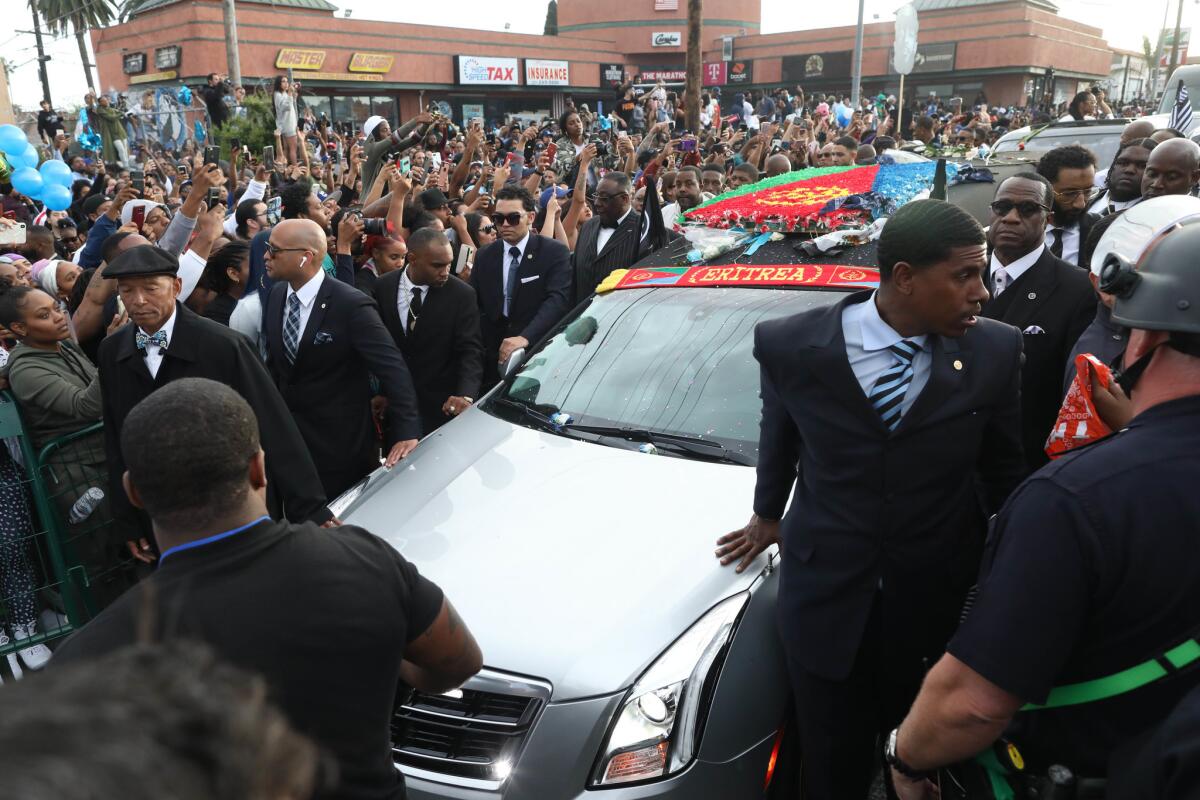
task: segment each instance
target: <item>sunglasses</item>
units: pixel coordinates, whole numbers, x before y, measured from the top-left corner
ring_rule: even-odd
[[[523,212],[511,212],[507,214],[495,213],[491,215],[493,223],[498,227],[506,223],[511,227],[517,227],[526,216]]]
[[[495,233],[496,229],[496,225],[488,225],[480,228],[481,233],[490,234]]]
[[[1050,210],[1047,206],[1031,201],[1024,201],[1017,203],[1007,200],[1000,200],[990,203],[991,212],[998,217],[1004,217],[1016,207],[1019,215],[1024,218],[1029,218],[1034,216],[1040,212],[1046,212]]]
[[[307,252],[309,248],[285,248],[279,247],[269,242],[267,244],[267,250],[271,255],[273,257],[284,252]]]

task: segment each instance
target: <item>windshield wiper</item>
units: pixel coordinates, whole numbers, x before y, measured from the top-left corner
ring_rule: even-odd
[[[674,449],[703,459],[746,466],[754,466],[755,462],[743,454],[728,448],[717,442],[697,437],[639,428],[614,426],[599,426],[568,424],[564,430],[625,439]]]
[[[561,431],[562,426],[556,423],[548,416],[529,404],[501,396],[493,398],[490,402],[510,409],[516,410],[529,419],[535,422],[539,428],[553,432]]]

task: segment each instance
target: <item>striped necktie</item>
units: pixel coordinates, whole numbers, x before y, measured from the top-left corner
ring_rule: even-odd
[[[902,340],[888,348],[895,358],[895,363],[879,376],[873,387],[868,399],[889,431],[894,431],[900,422],[902,403],[913,377],[913,359],[920,350],[920,346],[908,340]]]
[[[293,293],[288,298],[287,303],[288,307],[285,321],[283,342],[286,356],[289,364],[294,364],[298,348],[300,333],[300,318],[301,304],[297,295]]]

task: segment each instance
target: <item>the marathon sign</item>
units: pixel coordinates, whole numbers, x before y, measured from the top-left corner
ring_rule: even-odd
[[[532,86],[569,86],[569,65],[568,61],[525,59],[525,84]]]
[[[821,79],[848,79],[851,74],[851,51],[837,51],[835,52],[818,53],[796,56],[787,56],[782,59],[782,82],[787,83],[798,83],[806,80]]]
[[[624,83],[624,68],[622,64],[600,64],[600,86],[603,88],[610,88],[619,86]]]
[[[945,43],[919,44],[911,74],[954,71],[956,55],[956,43],[952,42]],[[890,75],[898,74],[894,67],[894,48],[890,48],[888,59],[888,69]]]
[[[324,65],[326,54],[324,50],[312,50],[289,48],[281,48],[278,53],[274,66],[279,69],[308,70],[321,70]]]
[[[638,83],[655,83],[661,80],[665,83],[682,82],[686,80],[686,69],[646,69],[639,74]]]
[[[678,31],[672,32],[653,32],[651,43],[653,47],[677,47],[681,45],[682,41],[682,34]]]
[[[458,85],[490,85],[499,86],[506,85],[515,86],[520,85],[520,75],[518,67],[518,59],[514,58],[480,57],[470,56],[456,56],[456,71]]]
[[[348,66],[348,70],[353,73],[375,73],[386,74],[391,68],[394,62],[394,56],[380,53],[354,52]]]

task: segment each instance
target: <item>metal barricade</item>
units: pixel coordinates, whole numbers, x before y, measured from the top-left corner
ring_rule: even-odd
[[[52,441],[37,451],[24,426],[16,400],[6,391],[0,393],[0,436],[7,446],[0,450],[0,632],[11,634],[15,625],[27,625],[31,602],[38,632],[30,638],[0,637],[0,676],[17,673],[16,652],[33,645],[50,643],[76,630],[134,581],[130,557],[122,555],[110,538],[111,519],[105,494],[109,488],[103,470],[79,463],[79,454],[92,447],[103,451],[101,422]],[[84,497],[93,486],[98,491]]]

